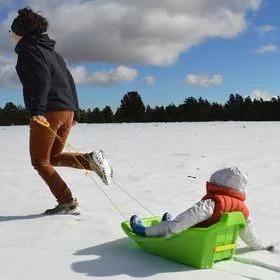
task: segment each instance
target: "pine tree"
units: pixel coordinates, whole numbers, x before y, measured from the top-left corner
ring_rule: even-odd
[[[141,122],[145,121],[145,105],[144,105],[140,95],[135,91],[131,92],[129,92],[125,95],[121,101],[121,105],[120,106],[117,110],[115,116],[116,121],[119,122]]]
[[[167,106],[165,109],[165,117],[166,117],[165,121],[168,122],[173,122],[178,121],[178,109],[172,102],[172,104]]]
[[[154,110],[149,106],[151,105],[147,105],[145,112],[145,122],[153,122],[154,116]]]
[[[238,121],[242,121],[246,119],[246,112],[248,109],[247,107],[247,110],[244,102],[244,98],[241,95],[237,94],[230,94],[229,100],[226,102],[225,107],[227,118],[229,120]]]
[[[102,115],[102,122],[107,123],[112,123],[113,121],[113,117],[114,115],[112,110],[110,106],[106,106],[102,111],[101,113]]]
[[[210,120],[213,121],[222,121],[226,120],[225,113],[223,105],[219,104],[214,102],[215,103],[212,103],[210,110]]]

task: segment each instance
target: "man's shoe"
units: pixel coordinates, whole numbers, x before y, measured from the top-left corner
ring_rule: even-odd
[[[104,184],[108,185],[112,182],[113,176],[113,170],[109,162],[106,157],[105,153],[102,150],[98,149],[92,152],[93,153],[88,154],[89,160],[91,164],[91,169],[96,172],[99,177],[101,178],[104,183]]]
[[[48,209],[43,213],[46,215],[80,215],[81,212],[79,206],[77,199],[74,199],[68,203],[59,203],[56,207],[49,209]]]

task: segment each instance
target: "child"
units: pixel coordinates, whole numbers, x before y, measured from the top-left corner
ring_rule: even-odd
[[[211,176],[210,181],[206,183],[207,194],[198,202],[193,206],[172,220],[171,216],[168,212],[163,215],[161,223],[147,227],[144,227],[139,217],[135,215],[131,217],[130,222],[132,228],[135,233],[145,236],[165,236],[173,234],[177,234],[195,225],[201,227],[207,227],[219,221],[221,216],[225,212],[230,212],[239,211],[243,213],[247,223],[245,229],[240,230],[239,235],[242,240],[250,247],[255,250],[265,249],[270,251],[274,250],[274,246],[264,245],[254,232],[251,221],[249,217],[249,210],[244,202],[246,198],[245,190],[247,183],[247,177],[240,171],[238,167],[229,167],[217,171]]]

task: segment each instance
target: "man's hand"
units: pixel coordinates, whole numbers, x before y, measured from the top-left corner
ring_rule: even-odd
[[[50,125],[49,124],[47,120],[44,116],[40,115],[36,116],[33,116],[31,117],[31,121],[36,122],[40,124]]]

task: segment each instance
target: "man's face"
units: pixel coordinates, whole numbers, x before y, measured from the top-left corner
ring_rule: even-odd
[[[13,44],[16,45],[17,45],[17,44],[23,37],[18,35],[12,31],[10,31],[11,37],[10,37]]]

